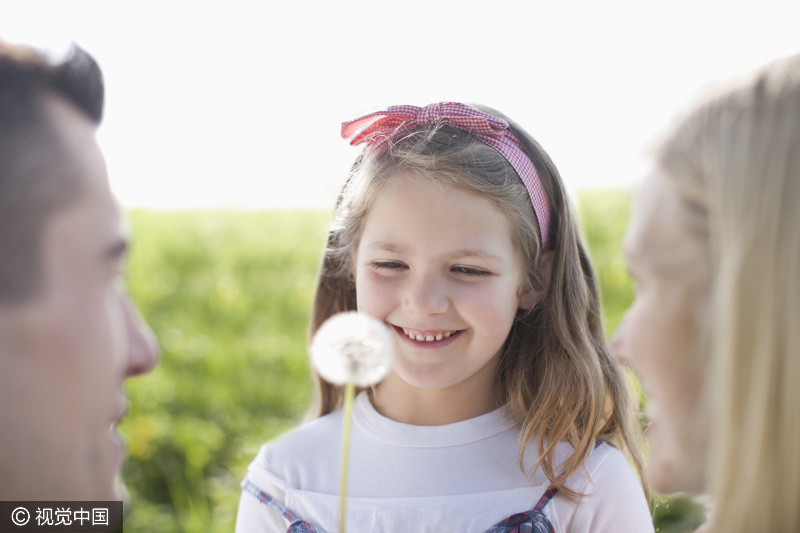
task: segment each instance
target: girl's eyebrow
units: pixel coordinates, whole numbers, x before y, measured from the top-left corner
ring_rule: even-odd
[[[375,248],[395,253],[401,253],[406,251],[405,247],[398,244],[386,241],[374,241],[365,245],[366,248]]]
[[[462,249],[450,254],[450,257],[454,259],[486,259],[495,261],[502,262],[502,258],[500,257],[479,249]]]
[[[483,250],[475,248],[465,248],[457,251],[446,253],[448,258],[457,260],[464,259],[485,259],[502,262],[502,258]],[[365,245],[366,248],[383,250],[394,253],[403,253],[407,251],[406,247],[396,243],[385,241],[374,241]]]

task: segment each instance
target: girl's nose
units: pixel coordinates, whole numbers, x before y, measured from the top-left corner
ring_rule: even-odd
[[[128,342],[128,348],[125,377],[130,377],[150,372],[156,364],[159,358],[159,348],[154,334],[141,316],[126,292],[122,296],[122,305]]]
[[[404,305],[410,312],[418,316],[434,316],[446,313],[450,307],[450,300],[443,282],[433,275],[419,274],[411,279],[407,285],[404,297]]]

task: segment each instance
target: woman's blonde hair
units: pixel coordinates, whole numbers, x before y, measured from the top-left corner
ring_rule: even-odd
[[[633,419],[630,394],[621,368],[608,354],[604,337],[597,284],[561,179],[551,159],[534,139],[506,117],[488,107],[477,108],[506,120],[537,170],[551,208],[550,247],[554,256],[549,284],[541,277],[543,256],[538,225],[528,192],[516,172],[500,153],[468,133],[445,124],[422,126],[392,141],[373,154],[357,159],[338,201],[318,279],[310,334],[314,333],[331,314],[356,309],[356,301],[353,259],[371,206],[388,185],[396,186],[400,173],[433,180],[447,186],[480,194],[505,213],[512,229],[512,241],[524,272],[523,290],[534,288],[544,292],[542,300],[530,310],[519,312],[499,360],[498,395],[522,425],[520,460],[529,440],[537,443],[540,466],[555,487],[572,499],[579,495],[564,486],[565,480],[579,468],[600,438],[627,452],[641,473],[640,431]],[[318,378],[317,417],[331,412],[341,404],[343,390]],[[563,464],[555,465],[555,445],[564,440],[575,449]]]
[[[662,144],[656,158],[659,168],[697,218],[704,222],[712,259],[710,330],[709,396],[712,419],[708,480],[714,504],[711,529],[720,532],[800,532],[800,116],[800,54],[773,63],[711,96],[681,121]]]

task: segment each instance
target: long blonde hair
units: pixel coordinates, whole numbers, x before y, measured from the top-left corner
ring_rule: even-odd
[[[481,106],[481,110],[505,119],[536,168],[551,207],[550,241],[554,257],[551,278],[543,299],[531,310],[519,313],[506,342],[499,362],[498,393],[522,425],[520,460],[529,440],[537,444],[540,466],[554,486],[570,498],[579,496],[563,484],[580,466],[600,438],[628,452],[640,473],[642,461],[638,426],[633,421],[630,393],[619,365],[609,356],[604,339],[597,284],[559,173],[547,154],[531,136],[498,112]],[[541,275],[543,258],[537,221],[525,185],[503,156],[468,133],[444,124],[423,125],[393,141],[375,153],[357,160],[338,201],[318,279],[310,335],[331,315],[356,308],[353,260],[367,216],[376,198],[401,171],[482,195],[508,217],[512,231],[512,241],[523,268],[525,288],[545,288]],[[331,412],[341,404],[342,390],[318,378],[317,417]],[[575,449],[563,464],[555,465],[555,446],[565,440]]]
[[[659,168],[698,219],[704,220],[712,258],[713,283],[711,288],[709,394],[712,423],[708,480],[714,506],[711,523],[712,532],[800,532],[800,298],[800,54],[773,63],[710,96],[680,122],[661,145],[657,158]]]

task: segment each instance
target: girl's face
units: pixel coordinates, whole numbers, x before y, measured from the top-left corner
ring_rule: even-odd
[[[668,184],[658,177],[651,177],[645,182],[636,199],[632,218],[625,241],[626,262],[636,285],[636,298],[610,343],[615,356],[634,370],[640,378],[647,397],[647,408],[651,423],[646,434],[653,450],[648,466],[648,473],[654,488],[663,493],[682,491],[702,492],[704,485],[708,420],[703,394],[706,357],[701,345],[703,311],[710,285],[710,264],[706,240],[688,228],[686,214],[678,196]]]
[[[449,389],[462,397],[483,397],[494,392],[498,356],[513,323],[520,303],[518,293],[523,274],[511,241],[511,233],[506,216],[480,195],[437,184],[427,179],[399,174],[394,177],[398,185],[384,191],[370,210],[357,252],[355,270],[358,310],[379,318],[393,329],[397,348],[395,367],[386,381],[398,379],[416,389]]]

